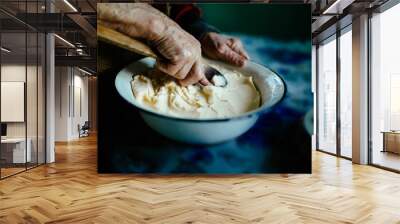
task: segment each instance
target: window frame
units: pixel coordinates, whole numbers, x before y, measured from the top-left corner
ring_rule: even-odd
[[[316,133],[315,131],[316,137],[316,151],[322,152],[331,155],[348,160],[352,160],[353,158],[342,155],[341,150],[341,129],[340,106],[341,101],[340,96],[340,88],[341,74],[340,59],[341,61],[340,54],[340,37],[348,32],[352,32],[352,23],[350,23],[340,29],[337,29],[336,32],[324,39],[319,41],[316,45],[316,51],[315,55],[316,65],[316,73],[315,71],[316,77],[315,76],[316,84],[316,116]],[[328,42],[331,41],[336,41],[336,102],[336,149],[335,153],[330,152],[319,147],[319,126],[318,124],[320,119],[319,110],[319,92],[320,78],[319,67],[320,69],[319,60],[319,52],[318,50],[321,44],[321,43]],[[335,36],[335,38],[332,37]]]

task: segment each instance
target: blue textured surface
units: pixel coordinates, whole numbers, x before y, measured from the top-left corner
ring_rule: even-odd
[[[218,145],[204,146],[188,145],[172,141],[159,135],[145,125],[138,113],[133,114],[135,121],[135,128],[141,130],[134,138],[131,143],[124,143],[114,148],[111,158],[111,165],[116,172],[137,173],[206,173],[213,174],[236,173],[265,173],[282,172],[301,173],[310,172],[311,162],[311,147],[310,136],[304,131],[303,118],[308,111],[312,110],[313,98],[311,91],[311,42],[281,42],[261,37],[238,34],[230,34],[241,39],[252,60],[264,65],[277,72],[285,81],[287,90],[285,98],[273,110],[261,116],[255,126],[246,133],[238,138]]]

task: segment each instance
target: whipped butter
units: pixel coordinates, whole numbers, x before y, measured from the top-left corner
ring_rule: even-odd
[[[195,118],[219,118],[236,116],[258,108],[260,104],[260,95],[255,87],[251,76],[246,76],[236,71],[229,70],[216,65],[211,65],[223,74],[228,81],[228,85],[224,87],[218,87],[211,85],[204,86],[197,84],[184,87],[179,84],[171,77],[153,71],[146,74],[141,74],[135,75],[131,83],[133,94],[136,100],[142,105],[160,113],[176,117]]]

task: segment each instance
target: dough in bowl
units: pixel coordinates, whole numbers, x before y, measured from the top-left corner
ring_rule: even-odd
[[[160,74],[154,71],[150,71],[146,74],[138,74],[134,76],[131,85],[134,97],[143,106],[149,108],[154,111],[171,116],[186,118],[202,118],[206,119],[232,117],[242,114],[260,107],[260,95],[253,82],[252,77],[241,74],[237,71],[233,71],[216,65],[210,65],[215,68],[225,76],[229,84],[224,87],[217,87],[212,85],[204,86],[197,84],[184,87],[178,84],[175,79],[164,74]]]

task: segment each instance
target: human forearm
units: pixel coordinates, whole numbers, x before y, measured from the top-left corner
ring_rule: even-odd
[[[201,81],[204,85],[208,83],[202,71],[201,60],[201,50],[200,43],[195,38],[185,31],[176,23],[156,9],[147,4],[137,3],[114,3],[106,4],[99,4],[98,11],[98,19],[105,25],[134,38],[138,38],[143,39],[149,43],[153,48],[157,50],[161,57],[157,58],[156,66],[159,70],[180,80],[181,84],[188,85]]]
[[[130,36],[145,39],[151,41],[156,41],[161,38],[169,26],[177,25],[166,16],[156,9],[145,3],[102,3],[98,5],[98,18],[104,23]]]

